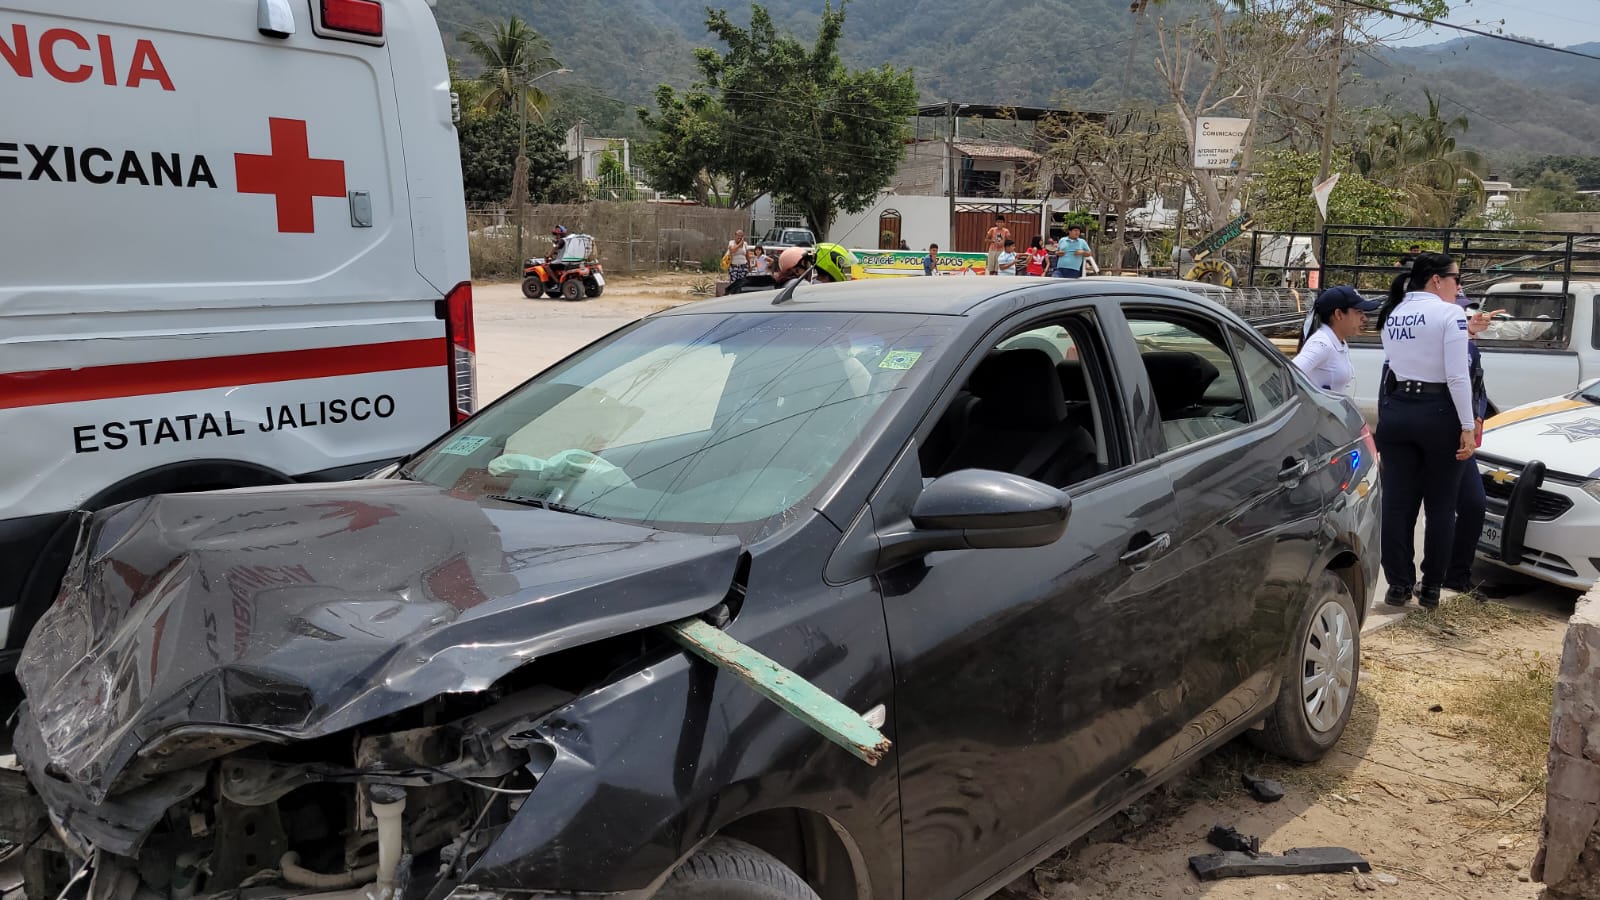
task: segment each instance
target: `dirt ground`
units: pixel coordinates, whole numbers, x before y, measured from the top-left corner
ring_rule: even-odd
[[[1375,892],[1398,898],[1536,898],[1542,886],[1526,880],[1539,835],[1551,684],[1574,594],[1551,602],[1548,592],[1529,592],[1541,599],[1480,602],[1471,596],[1448,600],[1438,612],[1413,613],[1400,623],[1364,635],[1358,697],[1347,732],[1335,751],[1317,765],[1298,766],[1275,761],[1241,740],[1208,757],[1177,782],[1114,818],[1082,842],[1040,865],[1001,894],[1007,900],[1075,900],[1093,898],[1317,898],[1368,894],[1352,874],[1242,878],[1203,883],[1188,871],[1188,857],[1214,851],[1205,841],[1212,825],[1229,825],[1261,839],[1262,851],[1280,853],[1293,847],[1342,846],[1362,854],[1374,868],[1364,881]],[[1281,781],[1287,796],[1273,805],[1255,802],[1240,782],[1244,772]]]

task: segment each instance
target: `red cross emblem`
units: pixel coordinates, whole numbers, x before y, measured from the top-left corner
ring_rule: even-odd
[[[268,118],[272,152],[268,155],[235,153],[237,190],[242,193],[269,194],[275,195],[278,231],[282,233],[311,233],[315,231],[312,197],[346,197],[346,186],[343,160],[311,158],[309,153],[306,121],[280,118]]]

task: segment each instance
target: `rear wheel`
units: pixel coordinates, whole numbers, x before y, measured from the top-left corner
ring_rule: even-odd
[[[561,298],[568,301],[580,301],[586,298],[586,290],[581,278],[573,277],[563,282],[560,288]]]
[[[603,295],[604,285],[598,283],[591,280],[586,286],[589,298],[597,298]]]
[[[1347,583],[1334,572],[1324,570],[1314,582],[1308,601],[1296,628],[1294,640],[1284,666],[1283,681],[1277,701],[1265,721],[1265,729],[1249,732],[1253,742],[1269,752],[1294,761],[1315,762],[1333,748],[1346,728],[1353,707],[1359,674],[1360,627],[1355,604]]]
[[[536,277],[526,277],[522,282],[522,292],[527,299],[537,299],[541,297],[544,292],[543,283]]]
[[[657,900],[819,900],[818,895],[793,871],[769,854],[750,844],[724,837],[716,837],[709,841],[673,872],[656,896]]]

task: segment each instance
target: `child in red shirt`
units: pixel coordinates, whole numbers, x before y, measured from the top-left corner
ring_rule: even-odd
[[[1026,275],[1040,277],[1044,276],[1049,257],[1048,252],[1042,248],[1042,237],[1034,236],[1030,246],[1026,252]]]

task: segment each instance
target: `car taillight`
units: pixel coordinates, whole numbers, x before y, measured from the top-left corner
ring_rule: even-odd
[[[372,37],[382,37],[384,32],[382,4],[376,0],[321,0],[321,16],[323,29]]]
[[[470,281],[459,284],[446,295],[445,302],[446,341],[448,346],[449,393],[451,406],[452,424],[462,422],[473,413],[475,406],[475,340],[471,286]]]

